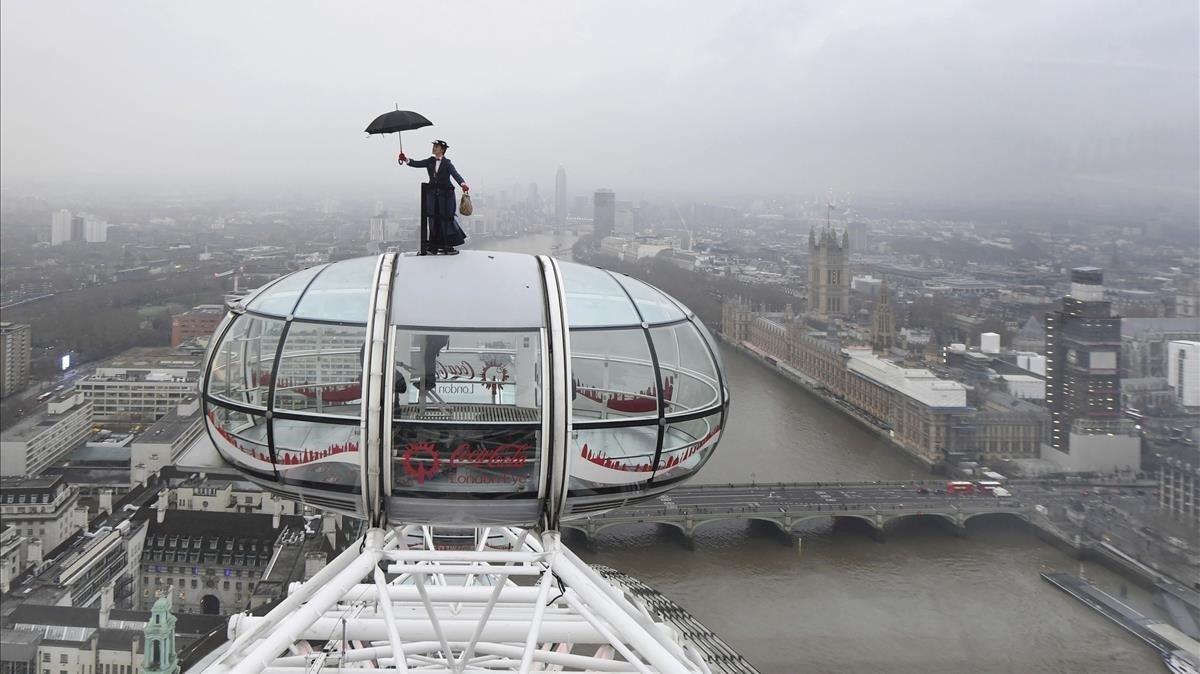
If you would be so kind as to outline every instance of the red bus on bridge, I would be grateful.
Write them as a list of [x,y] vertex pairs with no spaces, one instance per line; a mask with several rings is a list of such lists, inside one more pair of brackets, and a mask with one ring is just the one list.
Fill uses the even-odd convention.
[[975,489],[975,485],[971,482],[967,481],[951,481],[947,483],[946,490],[947,494],[957,494],[961,493],[965,494],[974,493]]

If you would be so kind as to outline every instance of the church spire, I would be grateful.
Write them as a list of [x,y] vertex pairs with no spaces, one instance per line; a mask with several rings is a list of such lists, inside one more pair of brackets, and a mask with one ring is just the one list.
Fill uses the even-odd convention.
[[169,586],[158,598],[152,608],[150,616],[144,630],[144,651],[141,672],[145,674],[179,674],[180,667],[175,647],[175,630],[176,618],[172,613],[172,597],[174,593],[173,587]]

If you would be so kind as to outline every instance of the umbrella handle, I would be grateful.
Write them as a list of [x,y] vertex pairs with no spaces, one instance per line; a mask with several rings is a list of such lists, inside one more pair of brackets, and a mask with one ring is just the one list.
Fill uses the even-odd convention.
[[397,134],[399,142],[400,149],[401,155],[403,152],[402,133],[398,131]]

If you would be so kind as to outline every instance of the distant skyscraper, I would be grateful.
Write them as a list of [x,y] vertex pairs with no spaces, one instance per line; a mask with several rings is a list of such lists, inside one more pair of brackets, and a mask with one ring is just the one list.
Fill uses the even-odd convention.
[[386,223],[387,217],[386,212],[379,212],[370,219],[369,228],[369,241],[378,242],[387,240]]
[[81,215],[76,215],[71,218],[70,233],[70,238],[72,241],[81,242],[85,240],[85,218]]
[[528,187],[528,193],[527,200],[530,207],[536,209],[540,207],[541,201],[538,186],[536,182],[531,182]]
[[601,189],[594,192],[593,215],[593,245],[598,247],[603,238],[612,236],[615,227],[616,207],[615,193],[607,189]]
[[565,169],[560,166],[557,171],[556,176],[555,205],[555,224],[559,226],[565,225],[567,217],[567,182]]
[[63,244],[71,239],[71,229],[72,215],[69,210],[63,209],[54,212],[52,215],[50,235],[50,242],[52,246],[57,246]]
[[810,313],[827,318],[846,314],[849,310],[849,301],[851,277],[849,265],[849,248],[850,244],[848,232],[843,232],[840,237],[832,227],[827,226],[818,233],[814,230],[810,230],[809,245],[809,278],[808,288]]
[[83,221],[83,240],[89,243],[105,243],[107,240],[107,230],[109,225],[105,220],[94,215],[85,215]]
[[0,326],[0,397],[6,397],[23,389],[28,383],[30,376],[31,348],[31,325],[2,322]]

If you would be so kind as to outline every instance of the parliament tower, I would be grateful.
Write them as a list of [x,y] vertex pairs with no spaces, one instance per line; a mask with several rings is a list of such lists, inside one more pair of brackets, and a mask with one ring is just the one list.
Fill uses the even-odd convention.
[[809,244],[809,313],[826,318],[845,316],[849,310],[850,279],[849,257],[849,239],[847,231],[840,235],[829,224],[819,232],[810,229]]

